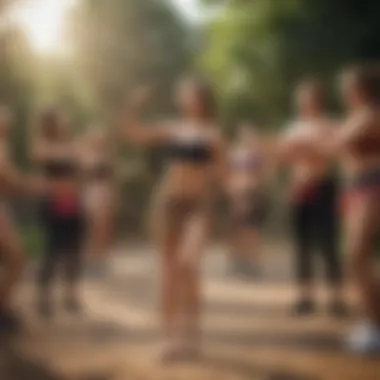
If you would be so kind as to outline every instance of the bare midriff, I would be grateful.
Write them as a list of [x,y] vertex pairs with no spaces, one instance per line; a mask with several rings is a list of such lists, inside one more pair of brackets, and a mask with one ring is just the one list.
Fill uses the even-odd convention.
[[317,154],[315,157],[301,158],[293,164],[291,175],[291,182],[294,187],[301,187],[310,185],[320,181],[325,177],[330,166],[328,161],[326,157],[322,155],[318,157]]
[[170,165],[167,169],[161,182],[158,189],[159,195],[165,198],[172,197],[182,199],[199,199],[207,197],[210,194],[211,190],[212,177],[215,176],[211,169],[210,165],[199,165],[179,163]]

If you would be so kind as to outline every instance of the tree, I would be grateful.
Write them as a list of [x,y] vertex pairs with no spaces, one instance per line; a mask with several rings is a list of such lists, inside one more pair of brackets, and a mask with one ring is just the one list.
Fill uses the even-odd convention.
[[[336,74],[343,66],[353,61],[380,57],[380,3],[375,0],[360,1],[356,0],[341,1],[337,0],[286,0],[282,1],[270,0],[230,0],[225,2],[224,9],[214,21],[208,26],[206,34],[208,41],[202,63],[222,88],[226,114],[236,119],[241,111],[231,107],[237,97],[243,98],[247,104],[252,104],[252,116],[257,116],[257,110],[260,110],[259,119],[274,124],[282,120],[288,115],[290,108],[289,96],[296,82],[306,76],[317,75],[333,85]],[[240,86],[233,85],[238,77],[243,77]]]
[[74,32],[72,35],[75,55],[81,75],[95,94],[98,106],[109,111],[122,99],[126,90],[143,83],[152,83],[158,86],[159,90],[155,100],[158,110],[166,105],[170,96],[170,89],[173,82],[182,73],[189,63],[188,36],[187,27],[182,19],[170,3],[156,0],[84,0],[73,15]]
[[[34,61],[26,38],[22,31],[9,21],[8,17],[11,7],[15,5],[18,1],[2,0],[0,3],[0,23],[1,27],[0,32],[0,102],[8,106],[12,109],[15,120],[13,131],[12,141],[14,146],[12,150],[17,161],[24,165],[27,163],[26,147],[28,134],[27,131],[28,118],[32,105],[33,94],[32,69],[34,65]],[[30,70],[25,70],[27,66]]]
[[[70,30],[68,37],[73,47],[73,64],[77,69],[77,81],[93,96],[96,115],[104,120],[106,125],[111,127],[127,92],[139,85],[152,85],[156,88],[152,96],[152,107],[146,116],[150,117],[172,112],[172,88],[174,83],[191,64],[190,51],[193,41],[189,32],[189,27],[170,1],[154,0],[83,0],[73,12]],[[123,167],[127,168],[131,162],[141,164],[139,176],[133,183],[122,184],[124,191],[123,200],[130,195],[134,200],[132,205],[129,201],[129,206],[136,206],[136,210],[129,212],[133,215],[134,225],[141,218],[142,208],[146,206],[146,198],[153,182],[146,183],[141,172],[147,166],[150,174],[156,176],[160,172],[162,155],[160,151],[138,152],[131,149],[123,149],[124,157]],[[120,139],[115,138],[116,146]]]

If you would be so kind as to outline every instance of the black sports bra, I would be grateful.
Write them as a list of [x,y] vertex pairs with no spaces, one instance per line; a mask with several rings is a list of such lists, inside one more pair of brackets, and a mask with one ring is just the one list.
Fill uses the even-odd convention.
[[77,163],[73,160],[69,159],[58,159],[54,160],[49,160],[42,164],[42,168],[43,172],[47,178],[54,179],[61,179],[72,178],[77,176],[79,171]]
[[171,161],[175,161],[187,163],[200,164],[204,164],[209,163],[212,159],[212,150],[209,144],[202,141],[193,141],[189,142],[183,141],[173,141],[168,147],[168,156]]

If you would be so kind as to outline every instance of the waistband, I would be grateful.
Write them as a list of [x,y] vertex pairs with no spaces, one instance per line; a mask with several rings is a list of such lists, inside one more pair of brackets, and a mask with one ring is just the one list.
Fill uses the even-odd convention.
[[377,188],[378,186],[380,189],[380,165],[379,167],[373,168],[365,171],[355,176],[351,179],[348,181],[346,185],[348,189],[356,190]]
[[292,203],[304,203],[313,202],[317,196],[322,193],[322,194],[329,193],[333,193],[338,184],[337,178],[334,176],[329,176],[320,179],[296,186],[291,190],[290,199]]

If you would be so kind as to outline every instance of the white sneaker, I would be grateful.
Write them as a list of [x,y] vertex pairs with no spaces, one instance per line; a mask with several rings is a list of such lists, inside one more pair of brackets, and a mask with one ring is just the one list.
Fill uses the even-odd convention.
[[362,323],[356,328],[354,330],[348,338],[347,343],[348,349],[353,352],[359,354],[380,354],[380,327],[373,324],[369,322]]

